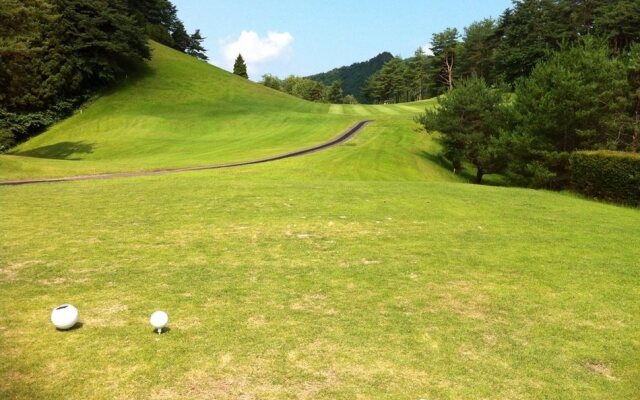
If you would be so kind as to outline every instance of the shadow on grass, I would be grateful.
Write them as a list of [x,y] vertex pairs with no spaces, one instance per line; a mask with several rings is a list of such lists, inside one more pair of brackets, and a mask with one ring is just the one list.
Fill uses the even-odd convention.
[[[476,177],[475,176],[476,173],[475,168],[471,167],[466,162],[462,169],[454,171],[452,163],[445,158],[440,154],[434,154],[424,151],[420,151],[415,154],[421,157],[432,162],[433,163],[440,166],[445,169],[452,172],[456,175],[461,177],[468,182],[473,183]],[[505,176],[498,174],[486,174],[483,179],[482,185],[505,187],[512,186],[509,181]]]
[[429,153],[423,150],[422,150],[415,153],[419,156],[435,164],[440,166],[445,169],[454,173],[461,175],[466,178],[468,176],[460,173],[465,171],[454,171],[453,166],[449,161],[445,159],[442,155]]
[[172,330],[171,329],[170,327],[165,327],[161,329],[161,333],[158,333],[157,329],[153,329],[152,332],[157,335],[163,335],[168,333]]
[[82,154],[88,154],[93,153],[95,146],[94,144],[82,142],[62,142],[25,151],[10,153],[10,154],[28,157],[53,159],[72,160],[83,160],[79,157],[73,157],[71,156]]
[[111,95],[133,86],[143,79],[153,77],[157,73],[146,62],[136,62],[129,65],[127,73],[116,83],[103,88],[96,93],[97,97],[102,97]]
[[66,330],[56,328],[57,331],[60,332],[64,332],[75,331],[80,329],[85,325],[81,322],[77,322],[74,326],[68,329],[64,329]]

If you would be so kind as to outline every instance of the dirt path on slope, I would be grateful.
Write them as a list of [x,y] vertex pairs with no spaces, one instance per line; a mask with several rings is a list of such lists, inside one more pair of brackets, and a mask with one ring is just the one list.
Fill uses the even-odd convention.
[[9,181],[0,181],[0,186],[14,186],[41,183],[49,183],[73,181],[109,179],[147,176],[167,174],[192,171],[197,171],[229,168],[270,162],[304,155],[329,148],[345,142],[365,127],[372,120],[366,120],[359,122],[338,137],[319,145],[304,149],[286,153],[280,155],[248,161],[236,162],[213,165],[171,168],[146,171],[112,173],[53,178],[30,179]]

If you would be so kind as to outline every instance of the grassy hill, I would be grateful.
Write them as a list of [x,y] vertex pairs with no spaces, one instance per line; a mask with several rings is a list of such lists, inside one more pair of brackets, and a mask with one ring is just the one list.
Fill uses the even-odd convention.
[[19,146],[7,155],[0,155],[0,180],[34,177],[55,177],[69,175],[141,170],[220,163],[253,159],[273,155],[319,143],[336,136],[358,120],[380,116],[403,114],[409,118],[422,107],[417,105],[412,108],[392,110],[362,107],[345,109],[337,112],[328,105],[307,102],[250,82],[153,42],[153,57],[144,76],[132,78],[121,87],[100,97],[84,109],[40,135]]
[[[36,176],[239,160],[309,145],[336,135],[358,119],[377,120],[346,144],[308,156],[241,168],[111,180],[0,187],[0,353],[0,398],[23,399],[149,399],[256,398],[306,399],[399,398],[634,399],[640,391],[640,269],[640,214],[637,210],[593,202],[562,193],[470,185],[438,164],[439,144],[430,136],[418,132],[411,116],[433,102],[379,106],[314,105],[258,86],[155,45],[156,54],[148,75],[95,101],[82,112],[0,159],[1,177]],[[79,307],[82,327],[58,333],[49,322],[50,309],[67,301]],[[53,158],[34,158],[26,154],[66,142],[93,143],[92,151],[43,154]],[[147,319],[157,308],[169,312],[169,333],[154,335]]]

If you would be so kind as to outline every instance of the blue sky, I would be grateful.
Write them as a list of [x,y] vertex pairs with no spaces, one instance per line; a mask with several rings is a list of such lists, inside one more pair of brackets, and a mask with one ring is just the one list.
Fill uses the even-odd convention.
[[497,18],[507,8],[511,6],[511,0],[289,0],[219,0],[213,1],[173,0],[188,31],[198,28],[207,39],[204,43],[212,63],[228,70],[238,52],[242,52],[247,63],[251,80],[259,80],[262,74],[270,73],[283,77],[291,74],[305,76],[371,58],[383,51],[406,57],[411,56],[418,47],[428,45],[432,34],[448,27],[455,27],[461,30],[472,22],[489,17]]

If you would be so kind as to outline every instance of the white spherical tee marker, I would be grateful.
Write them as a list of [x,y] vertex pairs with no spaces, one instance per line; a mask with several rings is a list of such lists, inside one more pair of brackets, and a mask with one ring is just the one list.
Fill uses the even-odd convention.
[[157,330],[158,334],[162,334],[162,329],[166,327],[167,324],[169,319],[167,313],[163,311],[156,311],[151,315],[150,319],[150,323],[153,327],[156,332]]
[[77,323],[79,314],[77,308],[70,304],[63,304],[53,309],[51,316],[51,320],[55,327],[60,330],[67,330],[73,327]]

